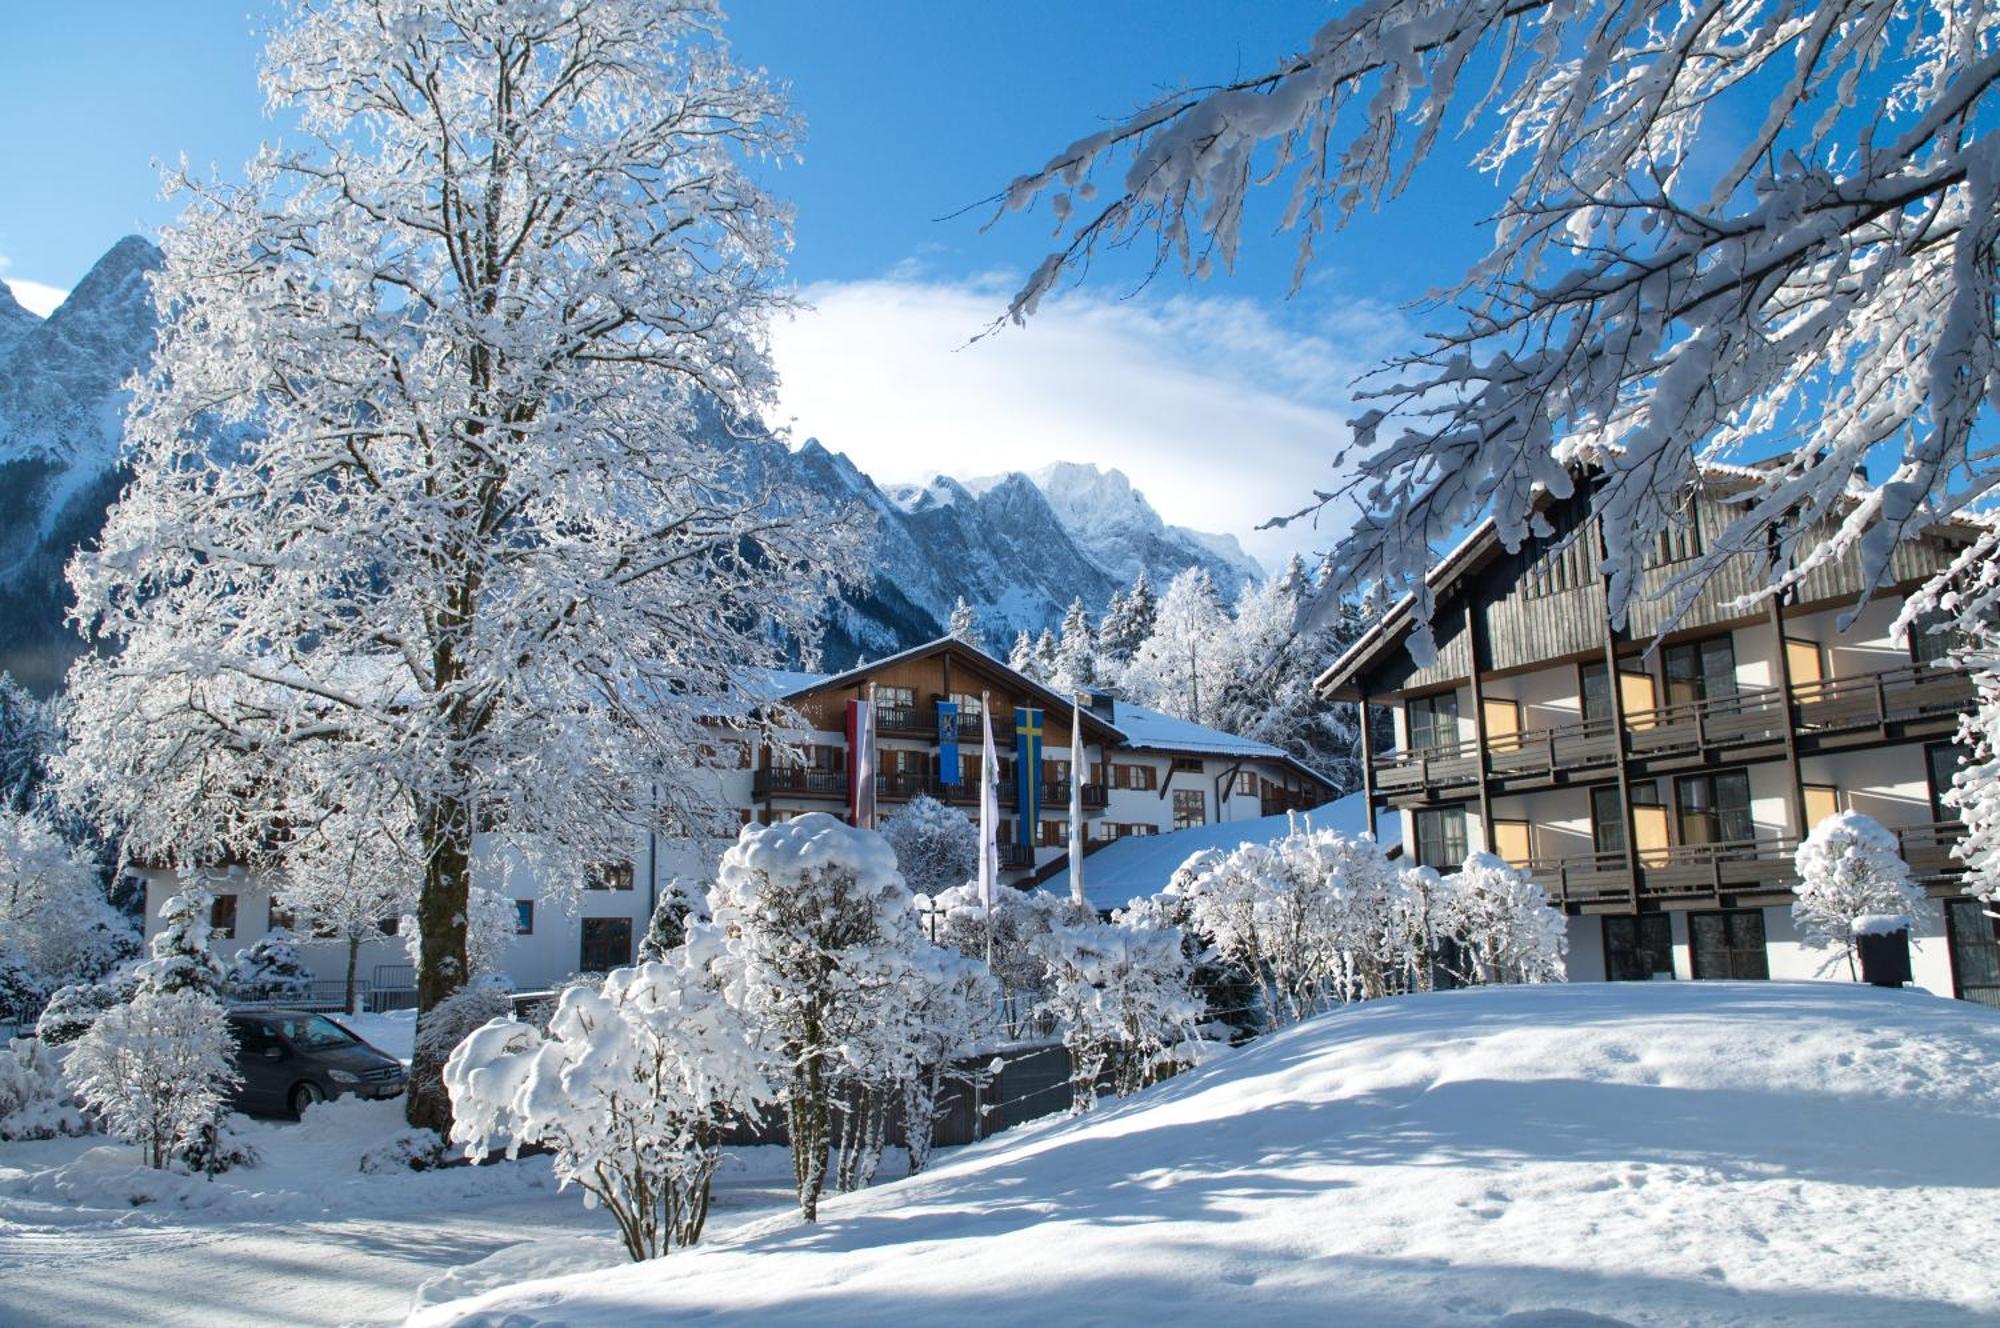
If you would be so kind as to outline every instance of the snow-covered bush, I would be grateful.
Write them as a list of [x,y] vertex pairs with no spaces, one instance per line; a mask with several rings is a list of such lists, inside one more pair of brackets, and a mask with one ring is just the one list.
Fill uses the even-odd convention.
[[811,1222],[826,1181],[837,1091],[856,1083],[884,1092],[907,1072],[909,1010],[917,990],[918,921],[891,848],[880,834],[849,827],[825,813],[811,813],[774,826],[748,826],[723,857],[710,901],[713,922],[691,928],[687,945],[780,1066],[777,1095],[786,1113],[801,1212]]
[[701,919],[705,914],[705,904],[685,881],[676,878],[669,881],[661,891],[652,911],[646,934],[642,939],[638,949],[639,956],[646,960],[661,960],[684,943],[690,918]]
[[119,977],[100,982],[73,983],[57,989],[49,998],[35,1027],[36,1038],[50,1047],[70,1043],[82,1037],[105,1011],[129,1003],[138,988],[135,971],[128,970]]
[[565,991],[546,1035],[530,1024],[498,1019],[474,1031],[451,1053],[443,1074],[453,1107],[453,1138],[474,1158],[483,1157],[498,1139],[511,1157],[525,1144],[550,1148],[560,1182],[577,1184],[615,1216],[626,1250],[635,1261],[656,1257],[698,1241],[707,1214],[712,1176],[721,1156],[716,1140],[721,1126],[770,1094],[761,1056],[738,1011],[707,985],[706,975],[683,954],[677,963],[648,962],[610,972],[600,991],[578,986]]
[[971,880],[978,872],[979,850],[977,829],[964,813],[929,796],[920,794],[886,822],[881,832],[894,851],[899,870],[911,891],[933,896]]
[[50,993],[62,983],[98,978],[136,951],[137,941],[132,928],[107,902],[92,858],[85,849],[68,844],[43,817],[0,807],[0,1019],[24,1023],[34,1020]]
[[[1046,940],[1052,930],[1065,922],[1070,902],[1040,890],[1023,891],[1004,886],[998,890],[991,917],[991,974],[1000,987],[1006,1035],[1017,1038],[1029,1035],[1047,983]],[[966,884],[932,895],[921,919],[925,931],[937,943],[984,962],[987,953],[988,913],[976,885]]]
[[944,947],[924,945],[920,955],[919,982],[912,1005],[911,1067],[900,1086],[909,1174],[915,1175],[927,1166],[934,1144],[935,1127],[942,1110],[952,1061],[976,1051],[981,1041],[1001,1032],[998,985],[984,965]]
[[190,884],[164,901],[158,913],[163,925],[151,941],[151,957],[135,969],[140,991],[157,994],[197,993],[219,1002],[225,994],[227,973],[212,951],[211,895],[198,884]]
[[1460,983],[1470,985],[1564,981],[1567,931],[1564,915],[1554,907],[1545,889],[1522,870],[1489,853],[1470,854],[1458,872],[1443,878],[1436,932],[1454,943],[1446,948],[1446,966]]
[[312,989],[312,977],[299,956],[297,942],[288,931],[279,927],[238,953],[230,972],[230,989],[235,1000],[259,1002],[290,1002],[309,999]]
[[431,1170],[443,1165],[448,1152],[446,1143],[431,1129],[419,1127],[399,1132],[386,1142],[364,1152],[359,1162],[359,1170],[364,1173],[373,1174]]
[[1873,915],[1902,915],[1914,922],[1935,917],[1935,909],[1922,889],[1912,881],[1895,836],[1869,816],[1849,811],[1823,819],[1797,848],[1794,861],[1798,878],[1791,913],[1806,948],[1834,950],[1822,966],[1822,974],[1845,958],[1850,977],[1857,977],[1853,932],[1855,920]]
[[1116,1093],[1125,1096],[1201,1058],[1202,1044],[1197,1029],[1204,1007],[1191,988],[1192,968],[1183,951],[1181,935],[1176,929],[1093,921],[1057,927],[1045,941],[1049,981],[1041,1008],[1060,1031],[1071,1062],[1072,1109],[1081,1113],[1095,1104],[1099,1079],[1109,1070]]
[[37,1038],[13,1038],[0,1054],[0,1140],[32,1140],[88,1133],[90,1127],[73,1102],[56,1055]]
[[109,1133],[140,1146],[146,1165],[160,1170],[216,1125],[238,1077],[233,1065],[233,1045],[221,1005],[204,993],[191,987],[173,991],[142,989],[129,1004],[105,1010],[69,1053],[64,1072],[79,1099],[102,1119]]
[[[425,1081],[427,1087],[443,1091],[442,1071],[448,1057],[472,1032],[493,1020],[508,1018],[512,1012],[512,1003],[502,986],[489,982],[474,981],[419,1015],[414,1036],[411,1074],[413,1091],[420,1075],[434,1073],[439,1077],[436,1085]],[[426,1072],[426,1066],[438,1067],[434,1072]]]

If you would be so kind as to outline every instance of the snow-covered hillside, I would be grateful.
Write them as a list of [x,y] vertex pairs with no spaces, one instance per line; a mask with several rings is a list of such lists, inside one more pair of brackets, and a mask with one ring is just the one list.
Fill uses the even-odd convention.
[[827,1203],[817,1228],[778,1219],[649,1265],[526,1284],[417,1315],[413,1324],[485,1328],[693,1321],[774,1326],[908,1322],[998,1325],[1108,1324],[1631,1325],[1967,1324],[2000,1315],[2000,1147],[2000,1013],[1927,996],[1839,985],[1670,983],[1496,988],[1381,1001],[1305,1024],[1086,1119],[1033,1125],[964,1152],[927,1175]]

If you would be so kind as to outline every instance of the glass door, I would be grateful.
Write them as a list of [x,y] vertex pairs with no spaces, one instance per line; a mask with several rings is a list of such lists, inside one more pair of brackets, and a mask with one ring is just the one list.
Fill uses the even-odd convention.
[[1769,977],[1763,914],[1759,909],[1693,913],[1689,915],[1692,973],[1697,980],[1763,980]]

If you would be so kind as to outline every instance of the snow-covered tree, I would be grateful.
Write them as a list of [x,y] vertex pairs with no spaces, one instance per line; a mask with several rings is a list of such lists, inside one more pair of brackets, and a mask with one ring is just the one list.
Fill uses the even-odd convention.
[[61,1060],[41,1038],[14,1037],[0,1051],[0,1141],[33,1140],[85,1134],[92,1128],[74,1104],[73,1095],[64,1080]]
[[23,814],[38,806],[46,774],[46,762],[59,743],[59,730],[52,702],[35,697],[14,681],[9,673],[0,672],[0,809]]
[[1030,676],[1045,682],[1052,682],[1060,666],[1059,644],[1053,629],[1044,628],[1035,641],[1033,651],[1034,671]]
[[220,1003],[196,986],[173,990],[142,989],[130,1004],[106,1010],[70,1051],[63,1072],[80,1100],[101,1117],[109,1133],[140,1146],[146,1164],[159,1170],[214,1129],[238,1077],[233,1065],[233,1044]]
[[1448,966],[1460,982],[1470,984],[1559,982],[1565,979],[1567,932],[1565,916],[1554,907],[1544,887],[1520,869],[1489,853],[1470,854],[1457,872],[1443,878],[1437,934],[1453,941]]
[[[766,320],[790,298],[776,283],[789,220],[745,160],[790,153],[795,129],[778,90],[731,62],[714,1],[580,0],[441,6],[422,0],[309,0],[269,42],[261,74],[269,102],[298,126],[291,144],[259,152],[240,186],[174,177],[188,210],[162,237],[157,354],[135,386],[125,436],[134,473],[95,547],[69,569],[85,631],[123,651],[85,654],[70,675],[73,740],[61,764],[65,787],[144,855],[189,863],[258,853],[275,831],[345,806],[406,812],[420,866],[418,1002],[429,1009],[464,983],[474,833],[555,881],[578,881],[643,829],[704,834],[723,823],[715,773],[736,759],[717,734],[776,722],[748,678],[814,642],[831,575],[851,566],[858,528],[805,493],[768,491],[759,443],[718,435],[772,399]],[[443,1097],[419,1091],[408,1102],[413,1125],[443,1126]]]
[[684,943],[691,919],[701,919],[705,906],[686,882],[676,877],[665,884],[659,895],[650,917],[647,931],[639,946],[641,959],[662,961]]
[[[1253,188],[1281,191],[1281,225],[1296,229],[1301,280],[1328,225],[1399,195],[1449,124],[1490,135],[1473,160],[1502,187],[1489,254],[1432,300],[1459,315],[1385,372],[1337,461],[1356,475],[1299,514],[1354,497],[1368,513],[1336,551],[1341,585],[1377,580],[1418,595],[1419,620],[1430,617],[1429,552],[1490,511],[1509,549],[1537,531],[1537,491],[1567,496],[1577,482],[1564,458],[1595,460],[1612,610],[1621,619],[1642,559],[1691,486],[1697,457],[1758,459],[1777,441],[1790,450],[1754,475],[1729,532],[1704,550],[1696,582],[1741,554],[1799,553],[1806,531],[1821,542],[1771,587],[1853,554],[1868,585],[1883,582],[1897,541],[1986,497],[1996,477],[1992,452],[1973,438],[2000,378],[1992,304],[2000,265],[2000,176],[1989,164],[2000,82],[1993,55],[2000,14],[1987,0],[1686,3],[1642,0],[1616,7],[1489,0],[1372,0],[1331,17],[1295,52],[1264,69],[1167,94],[1064,148],[1006,189],[1003,210],[1047,199],[1064,239],[1013,299],[1016,321],[1101,248],[1152,237],[1160,259],[1202,275],[1236,261]],[[1412,647],[1426,661],[1435,643],[1421,628]],[[1990,560],[2000,530],[1979,541]]]
[[1191,566],[1175,577],[1159,604],[1153,630],[1136,652],[1122,679],[1126,694],[1138,702],[1179,718],[1210,725],[1220,723],[1222,695],[1240,665],[1231,621],[1216,593],[1211,574],[1203,567]]
[[909,1174],[916,1175],[927,1166],[934,1145],[935,1127],[952,1080],[951,1062],[976,1051],[980,1042],[999,1033],[999,986],[983,964],[941,946],[924,945],[919,955],[918,986],[912,1005],[912,1068],[901,1083],[901,1101]]
[[1044,955],[1049,975],[1041,1009],[1060,1032],[1071,1059],[1072,1110],[1085,1112],[1096,1102],[1098,1081],[1109,1071],[1115,1091],[1123,1097],[1201,1058],[1202,1046],[1197,1027],[1205,1007],[1191,987],[1192,971],[1177,929],[1092,921],[1056,926],[1046,938]]
[[784,1105],[801,1213],[815,1221],[833,1139],[836,1092],[855,1081],[885,1090],[903,1077],[910,1050],[906,1034],[910,1006],[920,987],[915,956],[921,943],[912,902],[887,841],[875,832],[852,828],[824,813],[809,813],[778,825],[747,827],[723,857],[709,903],[713,922],[691,928],[687,944],[779,1065],[777,1099]]
[[[506,959],[516,933],[518,915],[514,902],[496,890],[476,884],[470,888],[467,910],[463,924],[467,970],[472,979],[498,979],[503,986]],[[417,916],[405,915],[399,922],[398,933],[404,941],[406,951],[413,965],[423,967],[424,931]]]
[[312,976],[299,955],[298,942],[290,932],[281,927],[271,931],[238,953],[229,971],[229,989],[233,999],[241,1001],[294,1002],[311,997]]
[[977,650],[985,650],[984,634],[979,625],[975,610],[962,595],[957,598],[949,615],[947,635]]
[[414,908],[422,872],[405,841],[379,818],[354,816],[346,809],[337,809],[290,844],[275,897],[312,940],[340,944],[345,952],[343,1010],[356,1013],[360,947],[387,934],[388,924],[396,924]]
[[1116,679],[1152,633],[1158,605],[1146,571],[1141,568],[1129,592],[1115,592],[1107,605],[1099,625],[1098,640],[1102,665],[1099,671],[1109,679]]
[[1055,667],[1049,678],[1051,687],[1064,693],[1086,691],[1097,685],[1096,662],[1098,646],[1086,609],[1080,597],[1072,601],[1062,620],[1056,648]]
[[908,887],[916,893],[934,896],[968,881],[977,875],[979,854],[978,830],[962,811],[920,794],[887,821],[881,831],[896,854],[897,865]]
[[1007,661],[1010,668],[1016,672],[1032,678],[1039,678],[1035,643],[1034,639],[1028,631],[1024,629],[1017,633]]
[[226,992],[227,972],[213,952],[212,895],[195,879],[184,877],[181,890],[163,901],[158,913],[162,925],[150,942],[150,957],[136,968],[139,993],[168,994],[193,992],[219,1002]]
[[132,927],[106,902],[95,862],[87,851],[65,842],[39,813],[0,806],[0,991],[0,1016],[26,1021],[35,1018],[49,994],[65,982],[94,981],[137,950]]
[[473,1159],[483,1158],[498,1141],[511,1158],[525,1145],[549,1149],[560,1185],[577,1184],[616,1220],[626,1252],[637,1262],[697,1243],[707,1217],[721,1129],[771,1095],[761,1056],[738,1011],[707,985],[702,971],[684,962],[648,962],[611,971],[600,989],[576,985],[565,990],[544,1034],[532,1024],[498,1018],[466,1036],[451,1054],[442,1073],[453,1104],[453,1137]]
[[[1050,932],[1066,920],[1070,901],[1039,890],[1024,891],[1002,886],[991,913],[991,973],[1000,988],[1005,1033],[1010,1037],[1024,1037],[1031,1029],[1047,983],[1046,944]],[[989,919],[974,882],[932,894],[923,925],[928,936],[968,957],[984,961],[988,948]]]
[[1936,914],[1924,890],[1912,880],[1895,836],[1869,816],[1850,811],[1823,819],[1798,846],[1793,859],[1798,878],[1791,913],[1805,947],[1833,950],[1822,971],[1845,959],[1850,978],[1857,978],[1853,926],[1857,919],[1873,915],[1901,915],[1914,926]]

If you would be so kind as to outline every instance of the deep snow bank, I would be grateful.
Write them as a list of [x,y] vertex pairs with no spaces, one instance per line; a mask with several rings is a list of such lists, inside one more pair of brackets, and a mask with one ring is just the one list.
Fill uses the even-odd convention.
[[1451,993],[1379,1002],[1312,1022],[1084,1120],[1042,1122],[962,1153],[927,1176],[826,1203],[818,1228],[768,1221],[696,1252],[606,1274],[532,1282],[422,1312],[413,1323],[483,1328],[700,1320],[761,1325],[932,1322],[1035,1325],[1108,1323],[1543,1324],[1609,1321],[1637,1324],[1954,1324],[1988,1320],[2000,1303],[2000,1014],[1961,1003],[1835,984],[1595,984]]

